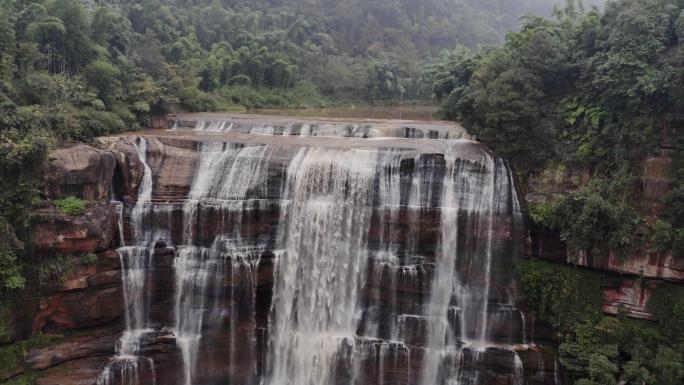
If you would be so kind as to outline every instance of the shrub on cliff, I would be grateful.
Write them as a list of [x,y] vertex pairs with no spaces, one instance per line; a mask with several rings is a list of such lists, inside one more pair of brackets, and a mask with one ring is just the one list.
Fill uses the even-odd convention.
[[57,335],[51,335],[39,333],[28,339],[8,344],[0,347],[0,378],[6,378],[12,375],[17,368],[24,363],[30,350],[42,348],[55,344],[62,341],[64,337]]
[[25,136],[14,130],[0,131],[0,181],[0,234],[0,290],[11,290],[23,288],[25,280],[22,275],[21,257],[24,249],[24,241],[28,238],[31,232],[31,210],[39,197],[38,189],[47,161],[47,153],[52,142],[51,138],[44,131],[31,129],[31,135]]
[[22,266],[17,256],[17,250],[14,249],[5,244],[4,242],[0,241],[0,292],[19,289],[23,288],[25,283],[25,279],[22,274]]
[[86,206],[84,201],[75,197],[71,196],[66,198],[58,200],[53,201],[58,210],[63,214],[68,215],[80,215],[84,213]]
[[596,320],[600,313],[600,308],[602,301],[600,289],[603,274],[577,270],[570,267],[553,264],[541,261],[529,261],[525,260],[518,263],[517,268],[521,281],[522,296],[525,303],[530,304],[542,320],[549,323],[562,335],[571,333],[573,327],[587,319]]
[[50,258],[43,259],[37,264],[36,268],[39,288],[43,290],[55,290],[63,283],[74,274],[78,267],[82,262],[79,258],[69,255],[60,255]]
[[637,229],[643,220],[631,202],[634,197],[630,188],[631,178],[616,178],[611,180],[601,179],[595,179],[578,191],[568,193],[556,201],[543,206],[548,211],[542,212],[538,206],[532,214],[533,220],[551,229],[559,229],[561,238],[575,253],[588,252],[607,253],[611,251],[625,252],[636,244]]

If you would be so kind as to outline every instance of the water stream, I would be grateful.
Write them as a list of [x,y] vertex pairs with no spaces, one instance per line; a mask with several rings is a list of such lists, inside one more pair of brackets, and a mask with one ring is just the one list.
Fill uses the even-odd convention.
[[144,172],[138,192],[138,198],[131,211],[130,220],[132,246],[126,246],[121,219],[123,215],[123,209],[119,213],[120,247],[117,251],[121,262],[123,294],[125,305],[125,329],[116,346],[116,355],[97,380],[98,385],[110,385],[114,377],[118,377],[122,383],[130,385],[139,385],[139,371],[141,363],[146,366],[153,374],[153,385],[156,385],[154,363],[152,359],[139,356],[140,344],[144,335],[153,331],[148,325],[148,311],[150,298],[148,282],[152,267],[152,247],[149,229],[144,226],[144,213],[152,198],[152,173],[147,163],[147,141],[143,138],[138,138],[135,144],[139,161],[143,164]]

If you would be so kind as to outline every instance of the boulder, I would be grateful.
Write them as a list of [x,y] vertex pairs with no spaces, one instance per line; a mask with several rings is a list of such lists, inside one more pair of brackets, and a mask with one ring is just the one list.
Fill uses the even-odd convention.
[[197,144],[191,142],[179,141],[181,142],[161,140],[155,137],[147,137],[147,163],[151,169],[154,180],[155,192],[155,199],[165,201],[173,201],[185,199],[190,191],[191,187],[199,160],[200,155],[196,148]]
[[111,153],[82,144],[79,144],[68,148],[58,149],[50,154],[50,164],[46,182],[46,190],[51,199],[58,199],[73,196],[86,200],[104,200],[108,196],[116,162],[114,157]]

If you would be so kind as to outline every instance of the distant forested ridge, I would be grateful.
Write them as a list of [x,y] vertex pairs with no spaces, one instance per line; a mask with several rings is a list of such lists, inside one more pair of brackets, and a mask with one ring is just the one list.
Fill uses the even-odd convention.
[[[114,71],[136,72],[149,79],[159,90],[159,99],[149,100],[151,108],[168,109],[169,105],[180,103],[191,111],[224,107],[228,104],[253,106],[326,103],[346,101],[425,98],[429,96],[419,77],[424,64],[443,50],[460,45],[471,46],[502,43],[505,33],[518,25],[520,16],[530,12],[549,14],[555,0],[485,1],[463,0],[399,0],[365,1],[360,0],[224,1],[78,1],[7,1],[2,4],[2,17],[5,24],[6,62],[11,64],[5,72],[16,78],[31,73],[83,75],[88,66],[97,60],[99,65],[89,68],[92,80],[95,69],[115,76]],[[125,90],[127,79],[117,79]],[[87,83],[91,90],[99,85]]]

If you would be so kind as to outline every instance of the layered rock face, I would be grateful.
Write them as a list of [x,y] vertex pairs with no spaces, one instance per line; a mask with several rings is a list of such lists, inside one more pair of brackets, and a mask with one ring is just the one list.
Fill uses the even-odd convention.
[[[618,278],[622,277],[620,285],[604,288],[604,312],[611,314],[623,313],[630,317],[640,319],[652,319],[646,307],[650,292],[659,282],[666,281],[684,283],[684,259],[675,257],[671,252],[662,252],[641,247],[630,250],[628,255],[611,252],[598,254],[573,252],[568,249],[557,232],[552,231],[532,225],[528,230],[529,234],[527,252],[528,256],[556,263],[572,265],[608,272]],[[639,185],[641,198],[640,208],[644,216],[657,219],[663,212],[668,195],[673,185],[671,178],[672,159],[666,155],[646,157],[642,162],[643,173]],[[526,202],[553,202],[563,193],[577,190],[588,181],[589,175],[586,170],[574,170],[562,168],[548,170],[532,179],[526,189]]]
[[[118,236],[116,211],[108,199],[116,163],[114,155],[110,152],[83,145],[59,150],[51,154],[50,170],[44,187],[51,200],[74,196],[86,201],[84,213],[76,215],[62,214],[47,200],[35,215],[36,229],[32,241],[33,259],[25,262],[35,265],[35,276],[28,276],[28,290],[15,298],[9,298],[2,302],[10,317],[3,316],[0,322],[0,342],[8,344],[10,350],[3,350],[3,367],[0,371],[0,381],[22,375],[32,377],[39,372],[38,384],[93,384],[114,351],[114,345],[120,332],[120,320],[126,310],[122,291],[120,258],[115,250]],[[29,341],[37,339],[39,333],[66,335],[46,347],[31,350],[23,354],[23,349],[13,350],[12,346],[34,335]],[[13,360],[16,366],[4,367]]]
[[[69,168],[72,175],[86,169],[104,178],[51,178],[51,191],[91,198],[86,215],[67,218],[46,216],[38,243],[46,252],[99,253],[96,265],[84,268],[44,303],[34,319],[34,330],[82,330],[60,344],[32,352],[23,369],[40,372],[39,384],[156,384],[175,385],[246,384],[502,384],[557,384],[562,380],[551,350],[534,343],[533,329],[517,306],[512,261],[522,252],[524,228],[511,173],[504,162],[478,143],[465,140],[430,140],[465,136],[457,127],[368,122],[360,127],[337,122],[314,123],[247,122],[243,119],[207,120],[184,117],[175,130],[101,139],[101,150],[84,149],[101,155],[99,164]],[[287,127],[268,131],[263,127]],[[103,188],[112,195],[102,197]]]

